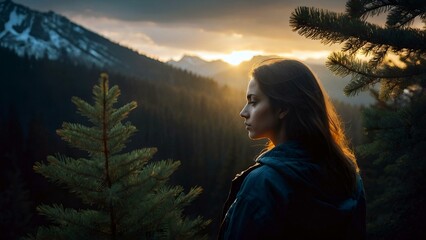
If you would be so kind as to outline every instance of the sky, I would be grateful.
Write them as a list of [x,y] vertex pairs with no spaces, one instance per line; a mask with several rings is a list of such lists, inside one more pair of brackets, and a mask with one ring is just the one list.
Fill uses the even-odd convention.
[[25,5],[33,9],[44,12],[51,10],[65,16],[84,27],[112,40],[148,56],[164,61],[172,59],[177,60],[184,55],[196,55],[208,60],[221,59],[234,65],[255,55],[275,55],[302,60],[323,62],[331,51],[337,50],[339,46],[325,46],[318,41],[305,38],[292,31],[289,25],[289,17],[297,6],[311,6],[339,12],[344,11],[346,1],[338,0],[320,0],[316,1],[300,0],[176,0],[81,0],[15,0],[15,2]]

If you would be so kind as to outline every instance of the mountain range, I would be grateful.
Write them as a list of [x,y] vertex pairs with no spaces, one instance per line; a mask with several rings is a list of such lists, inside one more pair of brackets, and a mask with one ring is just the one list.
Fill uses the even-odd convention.
[[225,70],[230,69],[231,65],[221,60],[207,61],[197,56],[185,55],[178,61],[172,60],[167,61],[168,64],[173,66],[179,68],[191,71],[197,74],[204,76],[213,77],[218,73]]
[[[275,58],[280,56],[255,56],[250,60],[241,62],[237,67],[220,60],[211,61],[207,61],[199,57],[195,56],[184,55],[179,61],[171,60],[167,62],[167,63],[173,66],[196,73],[200,75],[212,78],[221,85],[225,85],[245,92],[250,77],[249,74],[251,70],[261,62],[269,58]],[[347,103],[359,105],[367,105],[373,103],[374,99],[367,93],[360,93],[359,95],[352,97],[345,96],[343,90],[346,85],[350,80],[350,77],[343,78],[333,75],[331,71],[326,68],[324,64],[319,64],[316,62],[311,62],[307,61],[306,63],[317,76],[331,98],[337,100]]]
[[14,51],[20,56],[29,56],[39,59],[45,57],[52,60],[69,59],[79,64],[84,64],[89,67],[94,66],[147,80],[169,82],[174,83],[181,80],[178,79],[202,78],[168,65],[113,42],[106,38],[79,25],[74,23],[67,18],[51,11],[47,12],[40,12],[29,8],[23,5],[8,0],[0,2],[0,47],[7,48]]
[[66,18],[51,11],[44,13],[34,11],[24,6],[8,1],[0,2],[0,32],[1,46],[15,50],[17,54],[21,56],[26,55],[38,58],[46,57],[52,60],[56,60],[65,54],[69,57],[75,60],[81,60],[88,64],[95,64],[102,67],[118,64],[122,64],[119,58],[113,55],[110,49],[114,44],[73,23]]
[[[159,81],[172,84],[197,84],[193,81],[215,81],[221,85],[225,85],[245,92],[250,71],[259,61],[272,56],[257,56],[236,66],[231,65],[221,60],[207,61],[197,56],[184,55],[179,61],[170,60],[166,63],[151,58],[113,42],[106,38],[79,25],[74,23],[65,17],[50,11],[45,13],[33,10],[25,6],[7,0],[0,3],[0,47],[11,49],[21,56],[30,56],[36,58],[47,58],[51,60],[69,59],[76,63],[99,67],[108,70],[150,81]],[[308,64],[322,80],[323,85],[331,97],[347,103],[360,104],[370,104],[374,99],[365,93],[349,98],[343,94],[343,89],[349,79],[342,79],[333,75],[324,65]]]

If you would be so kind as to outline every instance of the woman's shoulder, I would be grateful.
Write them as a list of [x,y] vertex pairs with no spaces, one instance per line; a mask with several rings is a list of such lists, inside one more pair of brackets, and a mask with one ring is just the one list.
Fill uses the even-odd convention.
[[273,168],[270,166],[263,164],[259,164],[259,166],[251,171],[247,176],[246,179],[248,181],[268,181],[272,179],[281,178],[282,178],[281,174]]
[[248,173],[243,182],[240,190],[238,195],[242,196],[246,196],[256,198],[262,198],[268,195],[272,195],[278,193],[284,197],[291,191],[292,187],[281,174],[271,167],[267,165],[262,164]]

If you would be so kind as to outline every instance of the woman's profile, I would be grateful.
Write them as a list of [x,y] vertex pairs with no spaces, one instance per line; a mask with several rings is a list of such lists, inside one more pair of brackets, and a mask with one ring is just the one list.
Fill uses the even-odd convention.
[[307,66],[296,60],[271,59],[263,63],[252,71],[252,77],[247,88],[247,102],[240,114],[244,121],[250,139],[269,139],[267,148],[258,156],[254,165],[236,176],[232,183],[231,190],[224,208],[219,235],[219,239],[365,239],[366,231],[366,206],[364,189],[354,154],[350,149],[339,119],[331,102],[315,76]]

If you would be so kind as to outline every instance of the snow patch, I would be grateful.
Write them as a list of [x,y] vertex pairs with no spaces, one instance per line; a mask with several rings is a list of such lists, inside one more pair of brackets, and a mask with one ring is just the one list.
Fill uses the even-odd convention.
[[11,12],[9,16],[9,20],[5,25],[5,32],[6,30],[16,35],[18,35],[18,34],[13,28],[13,26],[22,24],[23,20],[27,17],[23,14],[18,14],[16,11],[16,6]]
[[27,41],[29,37],[29,32],[30,34],[31,27],[29,27],[25,29],[22,33],[18,35],[16,39],[22,41]]
[[18,35],[16,39],[18,40],[25,41],[29,41],[27,40],[31,37],[29,33],[30,33],[33,23],[34,19],[32,16],[29,26],[19,35]]
[[89,53],[98,58],[101,58],[101,55],[99,53],[92,49],[91,48],[89,52],[91,52]]
[[80,27],[76,26],[75,25],[73,29],[75,29],[73,30],[79,33],[83,33],[83,31]]
[[61,39],[60,35],[56,32],[52,30],[49,30],[50,41],[51,41],[54,46],[59,47],[61,46]]
[[[66,54],[69,58],[84,62],[89,65],[93,64],[100,66],[123,64],[120,60],[112,56],[108,46],[92,40],[86,35],[87,31],[82,27],[76,25],[50,11],[48,16],[43,15],[41,21],[37,21],[36,17],[32,12],[23,14],[18,7],[14,7],[9,15],[9,19],[4,25],[4,30],[0,32],[0,45],[14,50],[20,56],[28,55],[37,58],[41,58],[46,57],[52,60],[60,58],[62,54]],[[31,30],[37,26],[37,34],[48,37],[38,38],[31,34]],[[20,28],[19,32],[13,28],[17,26]],[[27,22],[25,19],[32,18]],[[38,26],[34,25],[41,24]]]
[[86,42],[82,40],[78,40],[78,46],[84,50],[87,50],[88,46]]
[[184,55],[179,62],[183,62],[181,63],[186,64],[184,63],[195,66],[201,65],[206,63],[205,61],[198,57],[194,56],[192,56]]
[[66,48],[67,53],[76,57],[77,57],[81,56],[82,52],[80,49],[74,46],[70,46]]

